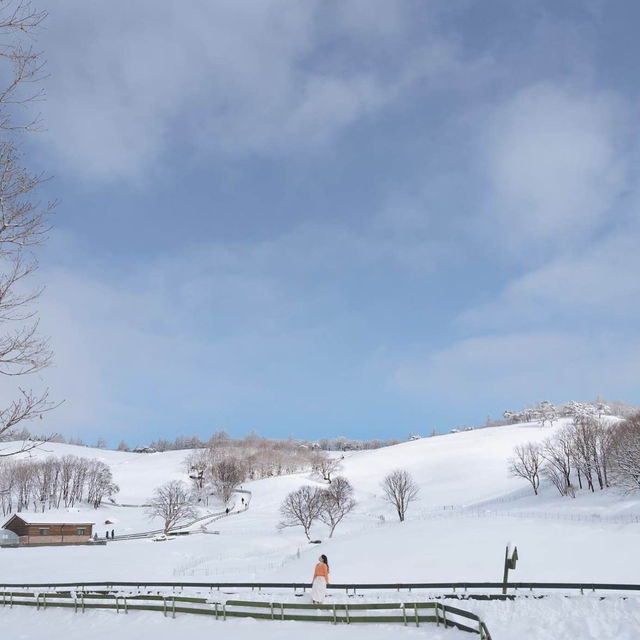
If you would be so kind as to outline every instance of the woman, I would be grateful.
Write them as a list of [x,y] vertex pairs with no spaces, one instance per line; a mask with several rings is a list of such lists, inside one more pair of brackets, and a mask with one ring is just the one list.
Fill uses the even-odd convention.
[[322,604],[324,600],[326,591],[327,584],[329,583],[329,568],[327,556],[323,554],[320,556],[319,561],[315,568],[312,584],[312,600],[314,604]]

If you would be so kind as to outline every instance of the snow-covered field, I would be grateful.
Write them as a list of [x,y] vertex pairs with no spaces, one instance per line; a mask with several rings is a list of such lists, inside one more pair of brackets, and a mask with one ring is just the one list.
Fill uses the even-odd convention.
[[[529,495],[525,481],[508,477],[506,461],[516,443],[544,439],[560,424],[552,427],[527,424],[498,427],[428,438],[374,451],[345,453],[341,471],[354,485],[358,506],[329,541],[324,525],[315,526],[311,538],[323,540],[321,545],[309,545],[300,529],[278,529],[278,507],[288,491],[317,480],[305,474],[273,478],[244,484],[253,493],[250,510],[216,522],[212,527],[219,535],[196,534],[160,544],[148,540],[118,541],[98,547],[0,549],[1,581],[89,581],[93,580],[268,581],[310,581],[318,553],[328,554],[333,582],[500,581],[505,544],[510,541],[518,546],[520,560],[510,579],[528,581],[640,582],[640,524],[632,522],[640,513],[640,498],[624,496],[613,490],[593,494],[581,493],[576,499],[562,498],[544,486],[540,496]],[[463,606],[485,618],[495,640],[518,637],[553,638],[639,637],[640,605],[637,599],[579,597],[575,593],[569,598],[558,595],[540,600],[520,599],[515,602],[468,602]],[[188,452],[134,454],[52,444],[34,454],[38,456],[71,454],[101,458],[109,464],[121,489],[117,503],[142,505],[158,485],[172,479],[186,479],[183,461]],[[410,471],[420,486],[420,501],[410,506],[406,523],[398,523],[390,507],[383,502],[380,482],[386,473],[400,466]],[[177,627],[189,633],[211,628],[214,622],[182,616],[173,621],[151,614],[132,614],[117,621],[123,638],[136,637],[136,630],[144,627],[149,637],[173,636]],[[44,619],[68,619],[68,611],[0,610],[3,629],[24,629],[5,637],[39,638]],[[113,520],[118,534],[157,527],[146,518],[143,507],[110,506],[85,512],[105,529],[104,520]],[[285,637],[294,623],[258,623],[235,621],[226,623],[240,639],[260,628],[261,636]],[[73,628],[90,632],[94,638],[106,637],[112,616],[109,612],[91,612],[79,617]],[[327,631],[322,626],[305,625],[298,632],[310,637]],[[432,629],[429,637],[455,638],[459,632]],[[331,628],[336,637],[358,637],[353,629]],[[397,629],[397,633],[413,637],[428,630]],[[377,630],[366,626],[368,637],[375,638]],[[390,631],[381,627],[380,637]]]

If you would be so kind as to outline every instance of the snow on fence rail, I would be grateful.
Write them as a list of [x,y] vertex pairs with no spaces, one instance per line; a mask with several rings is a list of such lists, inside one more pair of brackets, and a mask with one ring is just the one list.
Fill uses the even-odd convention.
[[[13,589],[40,590],[50,590],[71,589],[77,592],[96,590],[109,593],[126,589],[167,589],[183,591],[187,589],[211,591],[224,589],[249,589],[253,590],[288,589],[305,591],[311,588],[310,583],[268,582],[164,582],[101,581],[97,582],[0,583],[0,589],[5,591]],[[500,590],[506,585],[502,582],[435,582],[433,583],[332,583],[326,586],[330,590],[344,590],[346,594],[362,591],[401,591],[426,590],[439,591],[450,590],[456,591],[479,590],[483,591]],[[640,591],[640,584],[618,583],[601,583],[573,582],[569,583],[543,582],[507,582],[507,588],[515,590],[529,590],[598,591]]]
[[180,613],[211,615],[224,621],[229,617],[248,618],[282,621],[328,622],[333,624],[372,623],[393,623],[410,624],[433,623],[478,634],[482,640],[491,640],[491,636],[485,624],[476,614],[438,602],[364,603],[351,604],[341,603],[322,605],[295,603],[235,600],[215,601],[210,598],[152,594],[138,594],[97,591],[2,591],[2,605],[12,607],[16,605],[33,606],[37,608],[58,607],[73,608],[75,612],[93,608],[110,609],[127,614],[129,610],[162,611],[164,616]]

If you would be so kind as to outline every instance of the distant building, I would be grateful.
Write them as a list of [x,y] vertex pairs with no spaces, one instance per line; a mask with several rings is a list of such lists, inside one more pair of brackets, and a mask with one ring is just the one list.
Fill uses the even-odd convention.
[[460,429],[454,428],[450,430],[450,433],[459,433],[460,431]]
[[20,545],[57,544],[82,544],[90,542],[92,537],[94,522],[87,522],[87,517],[81,514],[73,513],[52,514],[48,513],[17,513],[10,517],[8,521],[3,525],[3,529],[12,532],[18,537]]
[[418,440],[422,438],[422,436],[418,434],[409,433],[409,440],[412,441]]

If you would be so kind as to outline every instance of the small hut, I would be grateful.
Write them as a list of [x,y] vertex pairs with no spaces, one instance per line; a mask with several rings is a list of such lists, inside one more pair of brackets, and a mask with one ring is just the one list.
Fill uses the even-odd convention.
[[79,513],[28,513],[24,512],[15,514],[3,525],[3,529],[10,531],[18,536],[20,545],[29,545],[82,544],[90,542],[94,523],[87,521],[87,516]]

